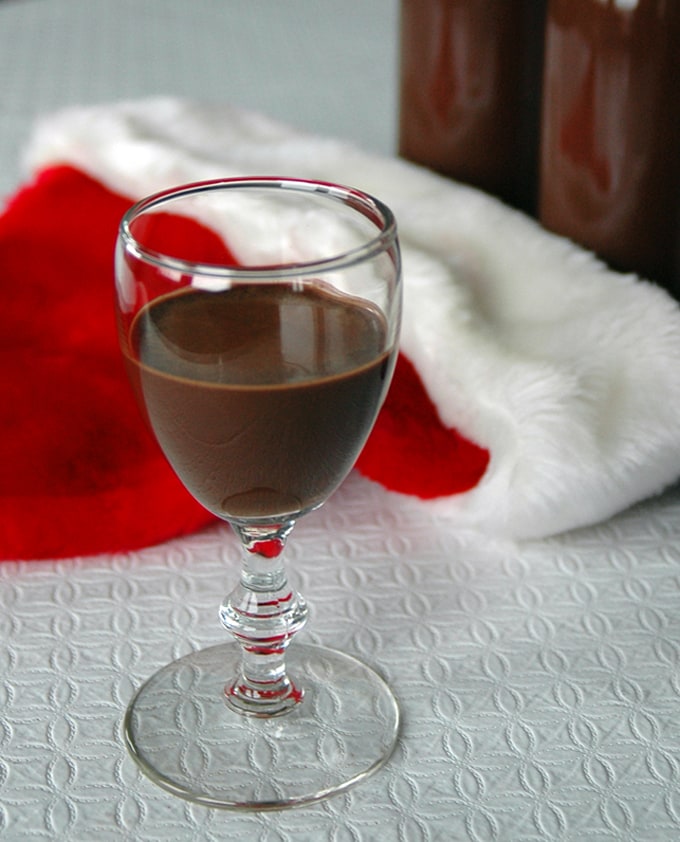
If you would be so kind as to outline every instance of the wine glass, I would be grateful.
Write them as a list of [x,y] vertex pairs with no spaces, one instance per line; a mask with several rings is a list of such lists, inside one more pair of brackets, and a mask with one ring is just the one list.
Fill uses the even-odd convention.
[[353,657],[327,648],[298,642],[287,648],[308,617],[305,600],[288,585],[283,558],[285,544],[298,518],[320,506],[346,477],[370,432],[390,382],[397,351],[401,305],[400,256],[394,217],[382,202],[353,188],[298,179],[260,177],[225,179],[182,186],[145,198],[129,210],[121,222],[116,249],[116,308],[121,346],[135,394],[154,434],[177,476],[204,507],[231,525],[243,548],[240,580],[219,608],[219,617],[234,641],[193,652],[161,669],[139,689],[126,714],[123,733],[132,755],[150,779],[178,796],[210,806],[235,809],[274,809],[312,802],[346,789],[378,769],[390,755],[398,737],[399,709],[391,690],[376,672]]

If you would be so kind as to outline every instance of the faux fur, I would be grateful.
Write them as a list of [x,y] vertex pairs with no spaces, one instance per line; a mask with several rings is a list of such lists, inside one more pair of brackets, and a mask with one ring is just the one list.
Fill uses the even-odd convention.
[[[117,195],[135,198],[178,183],[232,175],[270,174],[317,178],[349,184],[376,194],[392,207],[398,220],[404,258],[405,312],[400,369],[392,398],[398,402],[384,440],[372,439],[359,466],[395,493],[406,492],[449,520],[451,527],[472,527],[513,538],[543,536],[598,521],[665,487],[680,475],[680,310],[666,292],[636,278],[613,273],[588,254],[492,198],[396,159],[379,158],[336,140],[300,134],[259,114],[167,98],[65,110],[47,118],[37,127],[26,157],[27,172],[34,176],[58,163],[71,165]],[[413,442],[416,457],[398,443]],[[426,414],[410,429],[406,419]],[[424,465],[421,479],[411,468]]]

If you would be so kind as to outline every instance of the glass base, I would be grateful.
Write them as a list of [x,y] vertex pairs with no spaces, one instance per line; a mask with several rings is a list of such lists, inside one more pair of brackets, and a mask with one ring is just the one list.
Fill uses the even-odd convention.
[[238,810],[273,810],[310,803],[341,792],[369,776],[384,764],[396,745],[399,726],[399,709],[390,689],[378,674],[355,658],[327,648],[296,643],[291,646],[285,659],[292,680],[305,692],[303,701],[283,715],[265,718],[242,715],[230,709],[223,694],[240,667],[241,649],[235,644],[225,644],[194,652],[162,668],[141,687],[129,706],[124,723],[126,745],[143,771],[158,785],[180,797],[211,807]]

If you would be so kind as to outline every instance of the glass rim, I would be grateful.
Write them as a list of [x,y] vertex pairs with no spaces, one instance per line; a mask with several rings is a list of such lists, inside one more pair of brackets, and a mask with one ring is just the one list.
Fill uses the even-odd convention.
[[[229,177],[192,182],[175,186],[149,195],[133,204],[122,217],[119,226],[119,236],[127,252],[140,259],[165,269],[191,275],[201,275],[226,279],[263,279],[297,277],[347,268],[387,250],[397,242],[397,225],[393,212],[385,203],[365,191],[332,182],[311,179],[271,176],[246,176],[242,177]],[[320,259],[278,264],[246,265],[192,261],[169,255],[143,245],[136,239],[131,230],[133,220],[150,209],[158,208],[176,199],[202,193],[235,188],[246,189],[266,189],[325,195],[359,212],[376,226],[377,233],[360,246]]]

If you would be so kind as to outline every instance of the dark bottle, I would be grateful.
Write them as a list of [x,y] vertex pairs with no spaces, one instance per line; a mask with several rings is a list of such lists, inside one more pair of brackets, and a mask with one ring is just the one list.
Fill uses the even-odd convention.
[[545,0],[401,0],[399,154],[455,179],[475,185],[530,213],[536,210],[539,122]]
[[550,0],[546,25],[545,66],[540,175],[540,219],[546,227],[567,236],[595,252],[616,269],[636,272],[668,287],[676,297],[680,294],[678,239],[680,213],[680,2],[676,0]]

